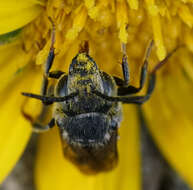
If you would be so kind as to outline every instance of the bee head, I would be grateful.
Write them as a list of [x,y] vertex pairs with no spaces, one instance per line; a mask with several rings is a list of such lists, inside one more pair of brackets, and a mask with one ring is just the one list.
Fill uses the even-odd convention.
[[96,73],[97,70],[98,72],[98,68],[96,64],[92,58],[85,52],[81,52],[83,53],[78,53],[73,59],[69,69],[69,75],[78,75],[83,76],[88,75],[92,75]]

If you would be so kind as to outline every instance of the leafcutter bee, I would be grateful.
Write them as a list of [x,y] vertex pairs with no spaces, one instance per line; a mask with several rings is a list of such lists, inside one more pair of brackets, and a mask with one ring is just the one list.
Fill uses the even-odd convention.
[[[48,125],[44,126],[38,123],[32,123],[34,130],[41,132],[42,131],[46,131],[53,127],[55,124],[58,126],[63,144],[64,156],[77,165],[81,171],[88,174],[92,174],[111,170],[117,165],[118,159],[117,144],[118,128],[122,119],[122,103],[131,104],[141,104],[147,101],[150,97],[155,86],[156,72],[169,57],[173,53],[171,53],[162,61],[157,64],[150,74],[146,94],[142,96],[136,96],[132,94],[138,93],[143,88],[146,76],[148,63],[148,59],[153,42],[149,45],[141,71],[139,88],[129,85],[129,72],[126,52],[124,47],[122,61],[123,79],[110,75],[100,70],[91,56],[89,56],[89,50],[87,41],[84,45],[73,59],[70,65],[68,74],[61,71],[50,71],[54,58],[55,27],[52,21],[53,26],[50,51],[46,63],[42,90],[42,94],[40,95],[29,93],[21,93],[25,96],[41,100],[44,105],[53,104],[53,116]],[[48,78],[53,78],[57,80],[57,83],[53,94],[48,94]]]

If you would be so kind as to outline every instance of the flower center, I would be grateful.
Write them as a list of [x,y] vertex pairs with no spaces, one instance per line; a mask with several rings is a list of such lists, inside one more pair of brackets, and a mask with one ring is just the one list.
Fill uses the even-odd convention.
[[[193,16],[191,12],[191,7],[186,3],[175,1],[171,1],[159,3],[147,0],[139,4],[137,0],[128,1],[124,0],[115,1],[103,0],[66,0],[48,0],[45,6],[45,11],[34,21],[25,28],[23,37],[24,49],[29,52],[38,65],[44,63],[48,54],[50,46],[50,39],[52,27],[48,17],[51,17],[56,26],[56,41],[54,46],[56,49],[56,54],[55,65],[59,67],[63,66],[68,67],[72,59],[78,52],[80,43],[86,39],[89,43],[89,53],[95,60],[99,67],[112,73],[122,75],[121,68],[118,63],[122,56],[121,49],[121,43],[127,44],[127,52],[131,70],[135,73],[141,64],[148,42],[153,38],[155,43],[157,56],[159,60],[163,59],[167,54],[170,51],[180,44],[182,32],[185,37],[185,42],[189,48],[193,51],[193,39],[190,28],[193,24]],[[185,29],[183,33],[181,26],[184,25]],[[159,61],[155,58],[155,62]]]

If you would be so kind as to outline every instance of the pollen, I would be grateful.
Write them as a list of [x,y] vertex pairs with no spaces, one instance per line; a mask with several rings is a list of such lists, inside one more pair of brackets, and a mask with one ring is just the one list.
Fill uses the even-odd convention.
[[190,51],[193,51],[192,29],[193,21],[192,7],[188,6],[189,1],[175,1],[159,2],[152,0],[146,0],[142,3],[137,0],[123,0],[113,1],[105,0],[101,1],[91,0],[66,1],[60,0],[49,0],[45,6],[46,11],[39,17],[25,28],[23,34],[23,42],[25,49],[29,54],[37,65],[42,65],[45,61],[49,51],[50,45],[51,24],[49,21],[48,16],[52,18],[56,26],[56,42],[54,46],[57,53],[55,64],[61,62],[60,66],[65,60],[65,66],[67,66],[78,51],[80,43],[85,40],[89,42],[89,53],[96,61],[99,66],[112,72],[116,72],[121,75],[121,70],[118,63],[121,57],[121,44],[127,44],[128,61],[132,63],[140,60],[144,55],[145,49],[149,41],[153,39],[155,43],[155,49],[156,55],[159,60],[163,60],[170,51],[178,46],[186,45]]
[[[88,53],[95,61],[98,68],[112,76],[123,78],[121,63],[123,53],[127,54],[130,72],[130,84],[139,88],[140,78],[140,73],[147,47],[150,41],[155,41],[149,59],[148,72],[152,71],[157,63],[162,60],[173,50],[178,47],[177,51],[169,58],[168,63],[159,72],[159,83],[156,88],[154,97],[142,108],[147,119],[149,129],[165,157],[182,175],[193,187],[192,152],[189,148],[192,143],[192,108],[193,56],[193,0],[146,0],[142,1],[136,0],[36,0],[22,1],[9,0],[1,2],[8,2],[8,9],[2,8],[0,14],[2,18],[2,34],[19,29],[19,34],[14,43],[1,44],[1,54],[2,66],[1,85],[3,102],[2,117],[2,122],[9,126],[4,130],[2,123],[3,136],[7,137],[7,129],[13,128],[13,123],[10,119],[11,112],[17,120],[13,131],[8,133],[10,137],[7,141],[2,140],[3,150],[8,150],[13,141],[21,143],[16,145],[22,149],[15,150],[15,157],[12,162],[12,151],[4,151],[4,155],[1,160],[6,163],[2,171],[4,179],[5,174],[15,163],[21,153],[30,133],[29,128],[26,128],[27,123],[18,107],[24,108],[25,113],[31,113],[36,118],[41,107],[31,100],[24,101],[20,94],[21,90],[39,93],[42,80],[42,71],[51,48],[52,20],[55,26],[55,41],[54,45],[55,56],[51,71],[59,70],[68,73],[69,65],[80,50],[82,42],[87,41],[89,45]],[[48,132],[48,136],[42,136],[46,141],[41,143],[40,153],[45,159],[45,153],[51,156],[46,156],[48,163],[52,160],[51,164],[45,164],[44,160],[39,157],[39,183],[44,183],[47,190],[50,186],[48,182],[53,178],[60,181],[54,185],[55,189],[72,187],[71,180],[65,180],[65,184],[61,183],[64,176],[72,178],[67,165],[61,170],[60,162],[64,160],[58,149],[53,147],[57,144],[56,137],[52,138]],[[130,111],[124,106],[125,114],[128,116],[123,124],[127,126],[131,122],[130,127],[123,127],[122,139],[119,145],[120,149],[120,168],[125,168],[126,176],[136,176],[139,172],[133,172],[133,162],[139,164],[137,147],[139,143],[138,134],[136,110],[133,106]],[[78,60],[87,62],[85,70],[96,71],[95,63],[87,59],[84,55],[79,53]],[[100,176],[100,180],[105,181],[105,187],[117,187],[118,182],[112,179],[118,175],[110,174],[113,178],[104,178]],[[126,183],[136,184],[135,180],[123,180],[120,186],[129,189],[140,189],[141,183],[133,186]],[[90,185],[95,184],[94,178],[82,180],[82,176],[76,175],[78,180],[77,185],[85,189],[85,182]],[[50,180],[43,175],[50,173],[44,170],[58,163],[57,175],[50,175]],[[53,83],[58,82],[54,79],[49,79],[50,89]],[[125,151],[125,147],[130,147],[131,144],[131,152]],[[165,117],[166,125],[158,115]],[[132,138],[128,138],[128,134],[133,134]],[[81,76],[76,75],[79,81]],[[22,137],[26,139],[24,144]],[[5,103],[6,98],[10,100]],[[122,171],[118,168],[116,172]],[[93,80],[97,77],[93,75]],[[58,151],[59,156],[55,156]],[[172,134],[173,139],[169,138]]]
[[128,3],[131,9],[137,10],[139,5],[138,0],[127,0]]
[[78,61],[81,62],[87,62],[88,60],[88,59],[85,53],[80,53],[77,58]]

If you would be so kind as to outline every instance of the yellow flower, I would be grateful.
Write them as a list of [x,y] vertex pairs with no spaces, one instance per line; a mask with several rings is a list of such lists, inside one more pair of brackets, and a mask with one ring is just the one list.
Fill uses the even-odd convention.
[[[56,42],[55,47],[57,53],[52,70],[59,69],[67,72],[72,59],[78,52],[80,43],[85,40],[89,41],[91,55],[102,70],[112,75],[122,76],[121,66],[118,62],[121,58],[121,43],[127,44],[128,59],[131,72],[131,84],[138,86],[140,70],[147,45],[150,39],[154,39],[155,47],[150,58],[149,71],[172,50],[179,45],[186,45],[175,53],[165,66],[159,71],[156,88],[151,99],[142,108],[146,117],[151,134],[166,159],[193,188],[193,153],[192,149],[193,141],[193,119],[192,115],[193,71],[193,0],[175,0],[161,1],[147,0],[139,2],[138,0],[119,0],[115,1],[107,0],[47,0],[8,0],[0,2],[0,34],[2,34],[0,38],[0,59],[1,71],[0,100],[1,104],[0,117],[1,124],[0,129],[0,182],[5,178],[16,162],[23,151],[31,133],[31,127],[29,121],[24,118],[20,110],[24,110],[35,118],[38,114],[41,106],[39,101],[25,98],[19,94],[23,91],[39,94],[42,74],[42,65],[45,61],[49,51],[50,43],[50,24],[48,16],[52,18],[56,25]],[[112,171],[94,176],[87,176],[79,172],[76,167],[64,159],[57,129],[56,127],[48,132],[40,136],[35,171],[35,182],[39,190],[59,189],[130,189],[137,190],[141,188],[139,133],[136,106],[125,105],[124,110],[124,118],[120,131],[120,139],[118,143],[118,148],[120,157],[118,167]],[[21,28],[23,29],[10,33],[9,32]]]

